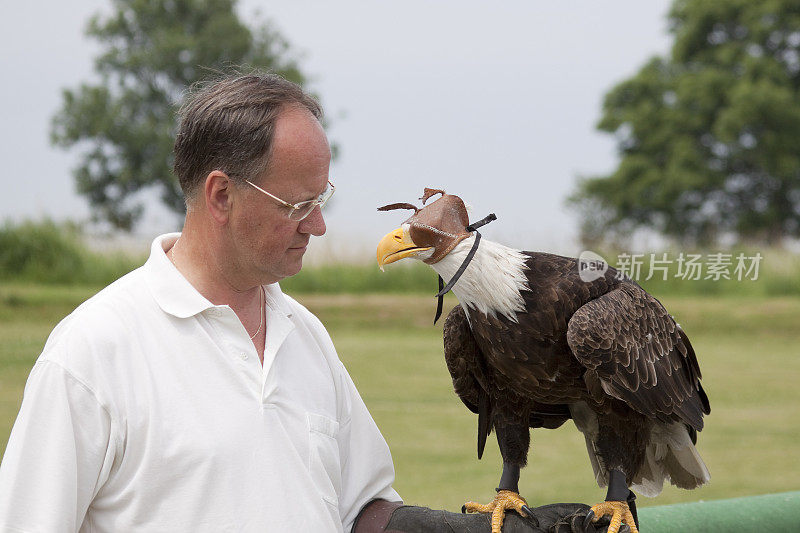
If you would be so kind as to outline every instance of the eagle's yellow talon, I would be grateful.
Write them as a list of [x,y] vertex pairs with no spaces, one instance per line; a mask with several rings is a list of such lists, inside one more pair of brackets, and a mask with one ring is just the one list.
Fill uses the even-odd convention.
[[635,521],[626,501],[607,501],[593,506],[592,505],[591,510],[595,516],[591,522],[596,522],[602,517],[606,515],[612,515],[610,523],[606,533],[618,533],[622,523],[627,524],[630,529],[631,533],[638,533]]
[[465,502],[463,510],[467,513],[491,513],[494,507],[490,505],[486,505],[475,502]]
[[492,517],[491,521],[492,527],[492,533],[500,533],[506,510],[514,509],[522,516],[527,516],[522,506],[527,506],[526,500],[514,492],[506,490],[500,490],[494,500],[487,505],[480,504],[475,502],[467,502],[462,508],[467,512],[491,513]]

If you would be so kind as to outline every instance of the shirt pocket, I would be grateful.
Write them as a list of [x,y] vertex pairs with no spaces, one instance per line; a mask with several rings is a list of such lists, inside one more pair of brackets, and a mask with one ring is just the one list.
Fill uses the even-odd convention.
[[337,438],[339,430],[339,423],[335,420],[322,415],[307,413],[309,436],[309,449],[308,468],[312,479],[323,499],[338,512],[338,495],[341,491],[341,465]]

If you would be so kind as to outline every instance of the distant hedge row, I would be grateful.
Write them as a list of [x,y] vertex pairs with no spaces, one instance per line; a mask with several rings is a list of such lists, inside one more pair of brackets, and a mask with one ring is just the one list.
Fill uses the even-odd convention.
[[[713,252],[683,254],[685,259],[692,255],[701,262],[704,269],[695,276],[680,275],[688,266],[684,263],[680,264],[681,252],[661,252],[657,254],[645,254],[632,260],[640,263],[637,281],[655,295],[716,295],[727,294],[760,296],[783,295],[800,295],[800,255],[777,249],[739,251]],[[0,230],[0,281],[7,282],[103,286],[142,264],[146,258],[118,253],[98,253],[87,248],[80,230],[76,225],[43,222],[5,223]],[[363,264],[332,264],[306,267],[296,276],[283,280],[281,284],[285,291],[300,293],[373,293],[377,292],[434,294],[437,289],[435,272],[417,260],[388,265],[386,273],[380,272],[374,262]],[[751,258],[761,254],[757,278],[753,272],[737,272],[737,256]],[[626,254],[606,253],[602,254],[612,266],[619,266]],[[723,268],[727,278],[712,273]],[[722,265],[714,259],[727,259],[728,264]],[[751,260],[744,266],[753,266]]]
[[73,224],[58,224],[49,220],[39,222],[5,223],[0,230],[0,280],[7,281],[58,284],[106,285],[140,265],[143,260],[120,253],[102,254],[89,250],[85,245],[79,227]]

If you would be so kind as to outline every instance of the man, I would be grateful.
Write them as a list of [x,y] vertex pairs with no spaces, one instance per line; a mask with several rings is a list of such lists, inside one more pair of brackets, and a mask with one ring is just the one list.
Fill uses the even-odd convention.
[[320,122],[320,106],[297,86],[276,76],[256,74],[221,80],[198,91],[184,107],[175,146],[175,167],[188,207],[183,233],[157,237],[145,265],[115,282],[75,310],[55,328],[32,371],[0,471],[0,531],[99,532],[349,531],[360,510],[373,500],[398,501],[390,452],[338,357],[326,331],[312,314],[280,290],[277,281],[299,272],[309,239],[326,233],[321,209],[334,190],[329,178],[330,149]]

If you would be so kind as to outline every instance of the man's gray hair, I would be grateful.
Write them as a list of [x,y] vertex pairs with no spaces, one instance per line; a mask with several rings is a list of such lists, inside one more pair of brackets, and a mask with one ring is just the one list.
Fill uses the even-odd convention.
[[222,171],[237,182],[255,178],[267,170],[277,117],[286,106],[295,105],[306,108],[320,121],[323,113],[318,102],[298,85],[272,73],[252,73],[245,75],[228,76],[197,84],[179,111],[180,122],[174,146],[174,170],[187,201],[193,198],[209,173],[215,170]]

